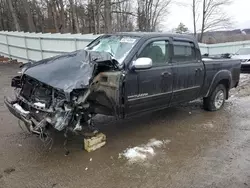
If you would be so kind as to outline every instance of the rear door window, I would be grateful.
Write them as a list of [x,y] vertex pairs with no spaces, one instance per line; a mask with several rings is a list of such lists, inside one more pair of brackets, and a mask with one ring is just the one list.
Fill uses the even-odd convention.
[[197,60],[196,56],[195,47],[194,43],[186,41],[173,41],[173,62],[180,62],[195,61]]

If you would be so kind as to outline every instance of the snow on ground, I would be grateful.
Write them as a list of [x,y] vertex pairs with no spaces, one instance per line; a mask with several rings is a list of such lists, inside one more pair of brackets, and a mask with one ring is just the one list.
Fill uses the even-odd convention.
[[232,88],[230,91],[230,96],[229,101],[233,101],[238,99],[239,97],[243,97],[250,96],[250,74],[240,74],[240,80],[239,84],[237,88]]
[[150,139],[148,143],[146,144],[142,144],[142,145],[131,148],[126,149],[121,155],[125,157],[130,163],[134,163],[141,162],[145,161],[151,157],[153,157],[155,154],[155,148],[160,148],[167,144],[171,142],[170,140],[162,140]]
[[250,74],[240,74],[240,83],[242,83],[246,82],[250,80]]

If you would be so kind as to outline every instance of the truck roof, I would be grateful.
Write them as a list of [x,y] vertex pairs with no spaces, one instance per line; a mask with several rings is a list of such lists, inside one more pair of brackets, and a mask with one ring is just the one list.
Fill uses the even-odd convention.
[[172,37],[185,38],[193,40],[195,40],[194,36],[190,34],[191,35],[185,34],[180,34],[170,33],[154,32],[119,32],[115,33],[115,35],[119,35],[134,36],[146,38],[159,37]]

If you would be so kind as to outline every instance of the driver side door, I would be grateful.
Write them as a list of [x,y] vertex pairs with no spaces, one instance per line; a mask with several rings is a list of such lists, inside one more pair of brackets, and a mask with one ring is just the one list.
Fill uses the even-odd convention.
[[[127,76],[127,81],[133,81],[129,79],[134,77],[134,83],[131,82],[126,84],[136,84],[135,79],[136,77],[137,85],[137,91],[135,94],[131,95],[128,94],[127,97],[126,114],[133,115],[144,112],[156,110],[162,108],[168,107],[170,103],[172,92],[173,85],[172,66],[170,63],[169,58],[170,49],[169,40],[164,38],[165,39],[154,39],[146,42],[142,47],[135,59],[143,57],[152,58],[152,66],[150,69],[134,70],[130,70]],[[128,87],[135,87],[134,85],[132,86],[131,85]]]

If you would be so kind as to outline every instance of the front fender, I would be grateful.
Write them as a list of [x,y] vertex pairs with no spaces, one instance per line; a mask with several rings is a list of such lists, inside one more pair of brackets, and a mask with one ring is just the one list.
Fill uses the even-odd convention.
[[214,75],[214,76],[211,83],[210,84],[209,88],[205,96],[206,97],[210,96],[210,95],[213,91],[216,86],[223,80],[227,80],[228,82],[229,88],[227,89],[231,88],[232,75],[230,71],[226,70],[222,70],[218,72]]
[[123,116],[122,107],[123,104],[122,101],[123,96],[122,91],[122,84],[124,77],[123,73],[120,71],[111,71],[107,72],[102,72],[97,75],[94,79],[90,89],[91,89],[91,93],[89,99],[92,101],[96,101],[97,106],[95,106],[95,108],[100,114],[109,115],[113,115],[117,117],[119,116]]

